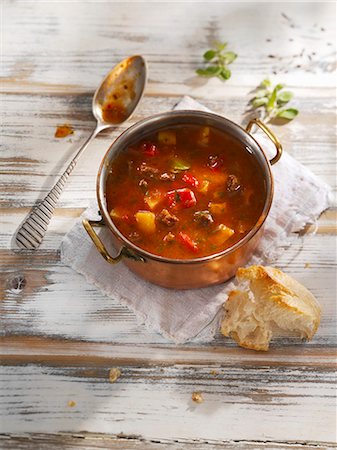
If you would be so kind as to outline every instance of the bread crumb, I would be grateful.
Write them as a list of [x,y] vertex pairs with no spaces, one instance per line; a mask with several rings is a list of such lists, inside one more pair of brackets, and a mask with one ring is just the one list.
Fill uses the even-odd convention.
[[214,376],[217,376],[218,375],[218,371],[216,370],[211,370],[210,374]]
[[192,395],[192,400],[197,403],[202,403],[204,400],[201,392],[193,392]]
[[109,382],[112,383],[116,382],[119,377],[121,376],[121,372],[119,368],[111,368],[109,372]]
[[74,133],[74,131],[72,127],[68,124],[64,124],[64,125],[57,126],[54,137],[55,136],[57,138],[63,138]]
[[67,404],[69,408],[70,407],[75,407],[76,406],[76,402],[73,400],[69,400]]
[[310,268],[311,266],[311,264],[307,262],[306,264],[305,262],[304,268]]

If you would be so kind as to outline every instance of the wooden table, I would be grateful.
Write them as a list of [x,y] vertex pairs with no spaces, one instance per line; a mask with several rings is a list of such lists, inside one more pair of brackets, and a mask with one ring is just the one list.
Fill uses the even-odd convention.
[[[304,344],[292,339],[275,340],[269,353],[258,353],[242,349],[218,335],[212,343],[175,346],[159,335],[147,331],[126,308],[104,295],[59,260],[59,248],[62,239],[95,195],[95,179],[99,163],[111,142],[126,126],[154,113],[171,109],[184,93],[193,96],[215,111],[241,124],[251,90],[266,76],[287,84],[295,94],[294,103],[301,113],[291,124],[275,128],[286,150],[336,189],[335,90],[335,3],[264,4],[260,3],[154,3],[3,1],[2,110],[3,126],[1,160],[1,371],[1,447],[5,449],[104,448],[129,449],[308,448],[331,448],[336,442],[335,364],[336,360],[336,246],[335,229],[336,209],[330,209],[319,219],[316,235],[309,226],[277,262],[277,266],[304,283],[320,301],[323,311],[321,326],[312,342]],[[41,248],[35,253],[18,253],[11,250],[13,234],[34,203],[49,190],[78,146],[95,126],[90,110],[93,92],[105,73],[122,58],[137,53],[144,55],[149,64],[149,81],[144,99],[130,122],[117,130],[103,132],[91,145],[71,176]],[[226,83],[196,77],[194,71],[201,63],[203,53],[214,39],[225,39],[239,56],[232,66],[233,77]],[[70,122],[76,131],[67,139],[54,139],[55,126]],[[119,367],[123,374],[115,384],[109,383],[108,376],[111,367]],[[200,390],[205,398],[202,404],[193,403],[190,396]]]

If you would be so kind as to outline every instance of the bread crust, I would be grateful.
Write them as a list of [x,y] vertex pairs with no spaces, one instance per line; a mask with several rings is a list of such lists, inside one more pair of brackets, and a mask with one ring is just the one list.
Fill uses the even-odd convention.
[[239,287],[231,292],[225,305],[226,313],[221,326],[221,332],[226,336],[231,336],[240,346],[259,351],[268,351],[270,341],[273,335],[294,336],[310,340],[316,332],[320,322],[321,308],[314,296],[302,285],[290,276],[275,268],[260,266],[249,266],[251,267],[238,269],[236,276]]

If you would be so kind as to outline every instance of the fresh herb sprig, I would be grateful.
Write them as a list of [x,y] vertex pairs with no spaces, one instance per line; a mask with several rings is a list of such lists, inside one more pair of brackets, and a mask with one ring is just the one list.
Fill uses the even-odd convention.
[[274,119],[279,118],[284,119],[289,121],[294,119],[298,115],[299,111],[295,108],[284,108],[293,98],[293,93],[284,89],[284,84],[278,84],[273,87],[272,88],[270,80],[266,79],[261,82],[250,102],[254,109],[260,109],[263,113],[263,119],[268,122],[272,121]]
[[218,77],[220,80],[225,81],[231,77],[231,72],[228,67],[237,57],[237,54],[231,51],[225,51],[228,43],[215,42],[213,48],[206,51],[203,56],[206,67],[197,69],[196,72],[198,75],[206,77]]

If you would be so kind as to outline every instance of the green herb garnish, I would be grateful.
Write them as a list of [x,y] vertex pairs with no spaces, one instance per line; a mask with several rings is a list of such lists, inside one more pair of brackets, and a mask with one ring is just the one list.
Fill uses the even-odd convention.
[[171,172],[176,173],[190,169],[191,166],[188,164],[180,160],[176,159],[171,162]]
[[214,48],[206,51],[203,56],[206,66],[205,68],[200,68],[196,70],[196,73],[201,76],[208,77],[218,77],[220,80],[225,81],[231,77],[231,72],[227,66],[233,62],[237,58],[237,54],[231,51],[225,51],[227,43],[214,42]]
[[253,108],[259,109],[264,112],[263,119],[268,122],[277,118],[281,118],[289,121],[295,118],[299,112],[296,108],[283,108],[293,99],[293,93],[284,89],[284,84],[278,84],[274,87],[271,86],[271,83],[267,78],[261,82],[250,102]]

